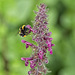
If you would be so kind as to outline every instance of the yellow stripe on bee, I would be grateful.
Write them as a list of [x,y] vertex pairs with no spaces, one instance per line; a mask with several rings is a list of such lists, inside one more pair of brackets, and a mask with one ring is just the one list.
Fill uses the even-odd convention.
[[23,24],[22,29],[24,29],[25,25],[24,26]]
[[26,37],[26,35],[23,36]]

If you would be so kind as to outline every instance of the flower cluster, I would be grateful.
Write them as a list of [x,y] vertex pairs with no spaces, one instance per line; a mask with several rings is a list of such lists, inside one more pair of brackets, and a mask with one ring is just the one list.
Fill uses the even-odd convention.
[[28,65],[30,62],[30,67],[31,67],[30,71],[28,73],[29,75],[33,74],[31,75],[42,75],[43,73],[46,74],[47,73],[47,69],[44,64],[45,62],[47,64],[48,63],[48,59],[46,55],[47,51],[47,49],[50,53],[50,54],[54,53],[52,51],[52,46],[54,46],[54,44],[52,44],[52,42],[53,38],[50,38],[50,37],[52,33],[50,32],[49,31],[47,27],[48,23],[47,15],[46,14],[47,10],[46,9],[46,5],[44,4],[40,4],[39,8],[38,6],[39,11],[34,13],[38,15],[35,17],[34,25],[33,23],[33,27],[32,29],[30,25],[27,25],[27,28],[29,28],[30,32],[33,32],[33,35],[32,40],[36,42],[37,42],[38,46],[35,45],[24,40],[21,40],[23,41],[21,42],[26,44],[26,48],[28,48],[30,45],[33,49],[33,53],[31,57],[27,58],[21,58],[21,60],[25,61],[25,66],[29,66]]

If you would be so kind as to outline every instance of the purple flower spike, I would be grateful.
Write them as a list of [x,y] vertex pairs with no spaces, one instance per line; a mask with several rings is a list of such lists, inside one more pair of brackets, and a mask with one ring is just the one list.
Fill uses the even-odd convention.
[[30,45],[33,49],[32,48],[33,51],[31,57],[27,58],[21,58],[21,60],[25,61],[25,66],[28,66],[30,62],[30,68],[31,68],[29,72],[28,70],[28,75],[43,75],[44,72],[45,74],[46,75],[47,71],[47,70],[44,64],[48,64],[48,57],[46,56],[47,54],[47,49],[51,55],[52,53],[53,55],[52,46],[56,46],[53,44],[52,43],[53,38],[50,37],[52,33],[53,32],[49,32],[47,25],[48,25],[48,21],[47,17],[48,17],[46,13],[47,12],[46,7],[46,5],[44,4],[40,4],[40,6],[38,6],[39,11],[34,13],[36,13],[36,15],[35,20],[33,25],[33,29],[30,25],[27,25],[28,30],[29,28],[29,33],[32,32],[33,33],[32,40],[36,42],[37,44],[37,46],[24,40],[21,40],[23,41],[21,42],[26,44],[26,50]]

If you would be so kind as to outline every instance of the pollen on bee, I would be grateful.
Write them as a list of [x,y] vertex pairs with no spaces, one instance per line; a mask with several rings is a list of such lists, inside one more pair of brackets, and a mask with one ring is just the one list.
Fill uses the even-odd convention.
[[24,29],[25,25],[24,26],[23,24],[22,29]]
[[23,36],[26,37],[26,35]]
[[19,34],[21,33],[20,31]]

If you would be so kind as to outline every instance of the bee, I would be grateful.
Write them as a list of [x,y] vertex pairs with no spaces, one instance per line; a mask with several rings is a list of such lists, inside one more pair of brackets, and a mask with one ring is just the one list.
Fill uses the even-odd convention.
[[24,25],[23,26],[19,28],[19,35],[23,37],[27,37],[25,36],[29,34],[29,29]]

